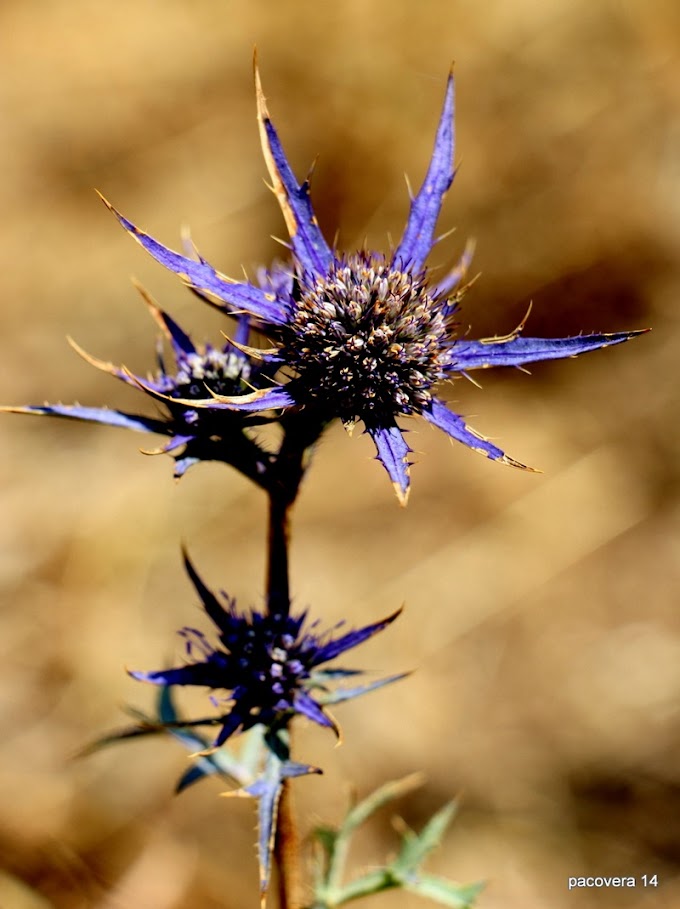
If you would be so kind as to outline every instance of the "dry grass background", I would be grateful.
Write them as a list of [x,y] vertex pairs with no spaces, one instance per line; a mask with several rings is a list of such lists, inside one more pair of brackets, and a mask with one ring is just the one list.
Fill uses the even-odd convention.
[[[0,185],[2,278],[0,397],[7,403],[59,400],[132,407],[139,399],[81,362],[62,340],[68,332],[94,354],[145,371],[156,333],[127,279],[133,272],[175,316],[201,337],[219,338],[220,321],[124,236],[91,191],[96,185],[138,223],[172,246],[185,221],[206,258],[232,275],[276,256],[283,222],[266,187],[254,120],[251,55],[257,42],[271,110],[298,174],[319,154],[313,194],[323,229],[349,248],[364,239],[381,248],[401,230],[408,206],[403,171],[417,184],[425,170],[450,60],[455,59],[458,79],[458,155],[464,161],[443,214],[440,228],[460,227],[434,257],[440,265],[453,262],[468,234],[477,237],[479,280],[464,311],[475,333],[505,332],[515,326],[533,299],[532,335],[654,326],[654,333],[627,346],[567,362],[484,376],[484,392],[461,382],[451,392],[460,409],[513,455],[546,471],[530,476],[487,462],[415,422],[410,440],[419,453],[409,508],[401,512],[366,440],[331,431],[321,446],[296,514],[293,581],[297,604],[364,623],[407,603],[401,622],[363,650],[362,663],[387,672],[418,668],[409,681],[340,710],[347,742],[335,751],[328,735],[301,729],[300,755],[327,768],[325,776],[298,782],[303,824],[337,820],[350,793],[423,767],[429,782],[399,810],[416,827],[451,794],[461,794],[460,816],[431,865],[460,880],[488,878],[482,909],[679,906],[680,845],[679,397],[677,389],[680,209],[680,11],[674,0],[500,0],[409,3],[234,0],[4,1],[0,9]],[[256,904],[253,805],[220,800],[211,782],[173,800],[170,790],[187,757],[169,742],[129,745],[77,762],[71,755],[93,736],[119,723],[121,703],[150,704],[154,692],[127,679],[122,667],[154,668],[179,653],[173,630],[200,620],[196,600],[180,567],[179,540],[185,539],[206,579],[251,603],[262,602],[263,498],[226,467],[206,464],[173,488],[170,461],[139,456],[139,436],[45,420],[4,416],[0,431],[0,566],[3,656],[0,665],[0,908],[5,909],[222,909]],[[566,892],[569,874],[659,874],[659,889]],[[366,833],[355,858],[370,865],[395,843],[387,814]],[[373,907],[421,905],[387,893]]]

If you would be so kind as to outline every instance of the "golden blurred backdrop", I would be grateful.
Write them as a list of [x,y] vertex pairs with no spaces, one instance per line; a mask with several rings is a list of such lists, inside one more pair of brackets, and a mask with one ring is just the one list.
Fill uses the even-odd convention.
[[[653,326],[653,333],[626,346],[532,369],[484,374],[484,391],[460,381],[450,400],[512,455],[545,471],[532,476],[485,461],[414,420],[409,441],[417,453],[409,508],[400,510],[367,439],[334,428],[323,441],[297,507],[292,565],[295,603],[335,620],[365,623],[407,604],[400,622],[361,650],[357,662],[383,672],[416,669],[407,681],[338,710],[346,742],[336,750],[331,735],[300,725],[299,758],[325,767],[325,776],[297,782],[302,829],[338,820],[351,795],[422,767],[428,780],[398,811],[415,828],[452,795],[460,796],[460,813],[430,867],[462,881],[488,879],[480,909],[680,906],[680,584],[679,277],[675,263],[680,235],[680,8],[674,0],[560,0],[267,2],[263,0],[44,0],[0,5],[1,401],[10,404],[58,401],[148,409],[141,396],[85,365],[65,343],[67,333],[95,355],[144,373],[152,364],[155,328],[128,279],[133,273],[196,337],[218,341],[222,322],[125,236],[92,192],[96,186],[141,226],[173,247],[185,222],[202,253],[222,271],[236,276],[276,257],[284,223],[266,186],[255,121],[251,58],[256,43],[272,115],[299,176],[318,154],[313,195],[322,229],[342,247],[387,245],[402,229],[409,203],[402,173],[416,186],[425,172],[450,62],[456,63],[458,173],[439,226],[459,230],[435,251],[435,264],[450,265],[473,235],[481,277],[465,301],[464,320],[476,336],[509,332],[533,302],[528,334],[552,335]],[[264,497],[226,466],[202,465],[174,486],[170,459],[139,456],[146,439],[117,430],[5,415],[0,422],[0,572],[3,654],[0,663],[0,909],[224,909],[257,905],[253,804],[219,799],[217,781],[171,796],[187,755],[169,739],[119,746],[81,761],[72,757],[86,742],[122,722],[121,704],[152,705],[154,691],[129,679],[123,668],[156,668],[182,652],[174,631],[186,623],[208,627],[181,567],[178,545],[184,539],[206,581],[256,606],[263,598]],[[567,891],[569,875],[658,873],[657,889]],[[356,851],[357,866],[373,865],[397,843],[388,811],[366,831]],[[373,909],[424,904],[390,893],[374,898]]]

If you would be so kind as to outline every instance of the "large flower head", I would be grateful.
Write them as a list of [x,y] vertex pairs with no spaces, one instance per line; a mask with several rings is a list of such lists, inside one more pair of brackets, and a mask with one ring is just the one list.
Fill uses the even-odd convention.
[[522,337],[520,328],[507,336],[473,340],[458,337],[455,315],[465,289],[462,283],[469,264],[470,248],[445,278],[432,282],[425,263],[436,241],[435,230],[443,199],[454,178],[454,81],[450,73],[429,167],[420,190],[412,200],[406,228],[398,245],[389,256],[363,251],[346,254],[332,249],[321,234],[310,200],[308,180],[298,184],[271,120],[256,69],[258,117],[265,161],[289,232],[292,259],[287,280],[279,279],[264,287],[228,280],[203,259],[196,261],[166,248],[114,210],[122,225],[162,264],[182,277],[188,285],[207,294],[228,312],[247,311],[272,339],[275,347],[262,353],[263,361],[278,369],[285,384],[238,397],[213,393],[197,406],[262,412],[274,408],[301,408],[318,415],[320,426],[337,417],[347,424],[361,419],[403,503],[409,488],[409,451],[399,420],[416,413],[462,443],[492,459],[518,467],[524,467],[473,430],[437,396],[437,384],[476,369],[498,366],[520,366],[537,361],[569,357],[628,340],[639,332],[588,335],[558,339]]
[[185,565],[206,612],[218,630],[218,647],[213,646],[203,633],[193,628],[184,628],[180,633],[185,640],[189,662],[181,667],[150,672],[132,672],[133,678],[161,685],[202,686],[225,693],[223,700],[231,706],[220,718],[222,727],[214,743],[217,747],[234,733],[259,725],[271,729],[300,713],[321,726],[334,728],[334,722],[324,709],[325,705],[353,698],[402,677],[389,677],[355,687],[329,691],[327,686],[330,681],[362,674],[356,670],[322,667],[328,662],[362,643],[391,623],[398,616],[397,612],[383,620],[334,637],[331,632],[319,632],[317,623],[308,623],[305,611],[295,616],[278,612],[239,611],[234,600],[224,594],[221,600],[208,589],[185,555]]
[[[72,346],[92,365],[143,391],[156,401],[160,416],[152,417],[99,407],[58,404],[2,408],[14,412],[55,416],[127,428],[141,432],[165,435],[170,439],[160,448],[145,453],[170,453],[175,459],[175,477],[180,478],[191,465],[203,460],[216,460],[232,464],[259,483],[264,483],[270,456],[256,444],[246,430],[264,421],[255,414],[191,406],[194,399],[202,404],[207,392],[229,396],[248,395],[264,381],[269,388],[268,367],[262,360],[248,357],[246,344],[249,338],[249,321],[246,315],[239,316],[233,339],[220,347],[196,344],[169,315],[159,308],[142,288],[138,288],[171,351],[173,362],[166,364],[161,342],[157,349],[157,371],[143,379],[125,368],[92,357],[71,341]],[[263,274],[263,281],[270,281],[269,276]]]

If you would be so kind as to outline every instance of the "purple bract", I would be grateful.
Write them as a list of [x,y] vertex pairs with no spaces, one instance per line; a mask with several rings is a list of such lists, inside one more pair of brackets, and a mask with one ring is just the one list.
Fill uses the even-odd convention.
[[[291,261],[285,269],[279,266],[256,284],[234,281],[221,274],[204,259],[175,253],[144,232],[108,205],[128,232],[159,262],[182,278],[189,286],[229,314],[247,314],[254,326],[269,335],[273,347],[258,354],[263,381],[232,392],[206,382],[207,390],[196,384],[192,396],[182,396],[178,384],[166,391],[150,383],[136,382],[169,406],[189,408],[198,424],[200,411],[264,414],[269,411],[304,412],[308,421],[321,429],[336,417],[349,426],[359,419],[372,439],[403,505],[409,491],[409,449],[399,420],[418,414],[453,438],[487,457],[519,468],[525,467],[471,428],[436,395],[437,384],[480,369],[498,366],[520,367],[536,361],[565,358],[625,341],[642,332],[634,331],[553,339],[522,337],[523,323],[510,335],[474,340],[458,337],[457,310],[468,285],[462,283],[471,259],[471,245],[445,278],[432,282],[425,264],[436,241],[435,229],[445,194],[454,179],[454,81],[450,73],[429,168],[419,192],[412,200],[404,235],[390,256],[364,250],[346,254],[331,248],[322,235],[311,204],[308,181],[297,183],[271,120],[256,69],[257,106],[263,153],[290,236]],[[113,415],[102,417],[102,411],[60,407],[24,408],[24,412],[45,413],[114,422]],[[117,423],[149,431],[149,421],[116,414]],[[191,433],[175,428],[167,451],[192,438]],[[195,456],[189,449],[182,465],[206,456],[200,444]]]
[[180,633],[186,642],[187,655],[192,662],[178,668],[149,672],[131,672],[134,678],[160,685],[201,686],[229,693],[225,700],[231,703],[230,709],[220,717],[222,728],[213,745],[219,746],[233,734],[260,725],[270,729],[279,724],[285,725],[294,714],[300,714],[322,726],[335,728],[335,723],[325,710],[324,705],[351,699],[399,679],[402,675],[387,677],[362,685],[329,691],[327,686],[329,682],[360,675],[361,671],[341,668],[323,669],[322,665],[364,642],[391,623],[400,611],[380,621],[332,638],[331,632],[317,632],[317,623],[307,624],[305,612],[295,616],[274,612],[239,612],[234,600],[225,595],[221,600],[207,588],[185,555],[185,565],[206,612],[218,629],[219,647],[213,647],[201,632],[192,628],[184,628]]

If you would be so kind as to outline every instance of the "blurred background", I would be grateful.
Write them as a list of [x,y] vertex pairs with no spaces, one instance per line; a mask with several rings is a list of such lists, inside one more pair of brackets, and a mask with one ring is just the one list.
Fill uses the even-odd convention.
[[[409,204],[403,173],[418,187],[427,165],[450,62],[456,62],[458,174],[439,224],[458,231],[435,250],[433,265],[450,266],[473,235],[480,279],[466,299],[463,320],[475,336],[509,332],[534,301],[527,334],[547,336],[653,327],[652,335],[578,360],[483,374],[483,391],[461,381],[448,392],[457,409],[516,458],[545,471],[533,476],[486,461],[415,420],[408,440],[417,453],[410,506],[400,510],[367,439],[335,428],[323,439],[297,508],[292,564],[295,601],[334,621],[370,622],[406,603],[400,622],[361,650],[357,663],[384,672],[417,669],[410,680],[337,710],[346,743],[300,724],[298,758],[325,767],[325,776],[297,782],[302,830],[338,821],[351,796],[422,767],[428,782],[397,809],[414,828],[454,794],[460,798],[460,814],[430,868],[463,881],[488,879],[481,909],[679,906],[680,902],[680,500],[677,366],[680,349],[680,279],[676,264],[680,227],[680,8],[674,0],[535,0],[447,2],[204,0],[44,0],[40,4],[5,0],[0,7],[1,400],[7,404],[78,401],[154,412],[142,396],[87,366],[65,343],[67,333],[95,355],[143,372],[152,367],[156,329],[128,278],[134,274],[196,338],[219,341],[223,322],[127,238],[94,195],[96,186],[140,226],[175,248],[184,223],[207,260],[235,277],[279,256],[284,223],[268,189],[257,137],[251,62],[256,43],[270,108],[298,176],[318,157],[312,196],[323,230],[344,249],[367,243],[383,250],[402,230]],[[121,704],[151,708],[155,691],[127,678],[124,667],[155,669],[182,653],[174,630],[187,623],[208,629],[180,563],[179,543],[185,540],[204,579],[254,606],[263,603],[264,498],[225,465],[201,465],[175,487],[170,459],[140,456],[149,439],[119,430],[5,415],[0,422],[0,584],[2,592],[0,683],[0,909],[219,909],[257,905],[253,804],[219,799],[220,784],[211,780],[175,799],[171,791],[188,758],[171,740],[139,742],[74,761],[80,747],[123,721]],[[569,875],[659,875],[657,889],[566,891]],[[375,864],[396,845],[389,811],[366,830],[355,855],[357,869]],[[388,893],[373,900],[374,909],[425,904]]]

